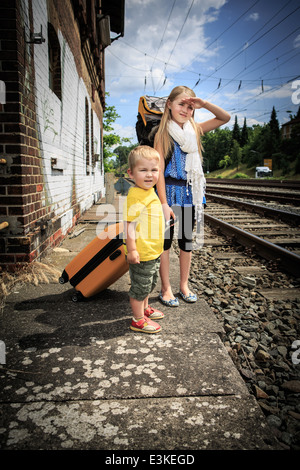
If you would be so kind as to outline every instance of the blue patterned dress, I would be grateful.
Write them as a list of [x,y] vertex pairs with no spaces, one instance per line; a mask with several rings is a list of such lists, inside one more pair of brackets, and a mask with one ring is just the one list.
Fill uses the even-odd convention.
[[171,207],[174,205],[185,206],[192,206],[192,195],[191,186],[186,184],[187,182],[187,174],[185,170],[186,158],[186,153],[182,151],[178,143],[174,140],[174,150],[171,159],[167,165],[164,172],[166,187],[167,204]]

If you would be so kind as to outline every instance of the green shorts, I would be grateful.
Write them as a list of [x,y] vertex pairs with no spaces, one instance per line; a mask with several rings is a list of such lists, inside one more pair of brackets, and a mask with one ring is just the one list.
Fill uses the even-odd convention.
[[140,264],[129,264],[129,271],[131,282],[131,286],[129,292],[130,297],[140,301],[144,300],[152,291],[155,287],[157,283],[159,271],[160,263],[160,257],[156,259],[148,261],[141,261]]

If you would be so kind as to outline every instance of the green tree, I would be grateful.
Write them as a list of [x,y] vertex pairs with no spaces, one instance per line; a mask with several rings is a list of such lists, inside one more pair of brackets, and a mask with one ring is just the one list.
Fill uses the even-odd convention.
[[235,164],[237,167],[238,170],[239,168],[242,157],[242,152],[239,143],[235,140],[233,140],[233,144],[231,154],[231,159],[234,165]]
[[[104,132],[103,139],[103,149],[104,171],[112,171],[114,165],[112,159],[116,155],[113,148],[119,145],[124,142],[130,142],[130,138],[122,138],[115,133],[112,124],[120,117],[117,112],[115,106],[106,106],[103,117],[103,128]],[[107,91],[105,96],[109,97],[109,93]]]
[[246,145],[248,141],[248,130],[246,120],[246,118],[244,118],[244,122],[243,127],[241,133],[241,138],[240,143],[241,147],[245,147],[243,146]]
[[268,145],[269,157],[270,157],[274,154],[278,154],[279,150],[280,150],[281,140],[281,133],[279,124],[274,106],[273,106],[269,124],[268,124],[270,132],[269,131]]
[[126,165],[127,168],[128,160],[128,156],[131,150],[136,147],[136,144],[134,144],[130,146],[120,146],[114,149],[114,152],[117,157],[115,161],[115,163],[114,167],[119,170]]
[[239,125],[237,120],[237,116],[235,116],[235,122],[232,131],[232,140],[231,144],[233,147],[234,141],[235,141],[239,143],[240,145],[241,139],[241,133]]
[[280,130],[279,123],[277,118],[277,114],[275,109],[273,105],[270,121],[269,124],[271,135],[275,140],[278,143],[279,142],[281,133]]
[[247,165],[249,167],[260,165],[262,165],[263,154],[262,153],[263,150],[262,145],[262,140],[263,130],[265,126],[263,127],[259,125],[254,125],[249,135],[248,142],[244,147],[242,152],[243,154],[243,160]]
[[219,161],[219,167],[221,168],[225,168],[229,167],[232,163],[232,161],[229,155],[225,155],[223,159]]
[[202,137],[203,146],[204,148],[203,157],[204,161],[203,164],[205,172],[209,171],[213,171],[219,168],[219,161],[223,159],[226,154],[227,156],[230,152],[231,142],[231,130],[227,128],[223,129],[219,128],[214,131],[207,133]]

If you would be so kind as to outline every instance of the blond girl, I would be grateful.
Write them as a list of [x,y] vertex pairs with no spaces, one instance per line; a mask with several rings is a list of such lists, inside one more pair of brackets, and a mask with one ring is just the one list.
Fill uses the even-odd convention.
[[[192,233],[196,222],[200,223],[203,218],[203,200],[205,193],[205,179],[202,167],[202,154],[201,135],[213,130],[230,121],[230,115],[221,108],[198,97],[190,88],[183,86],[176,86],[168,97],[163,115],[155,137],[154,146],[160,155],[160,175],[156,186],[158,195],[162,205],[165,218],[167,222],[172,218],[179,220],[178,233],[178,242],[180,250],[180,296],[187,302],[197,302],[197,296],[190,291],[188,284],[192,251]],[[161,292],[159,298],[164,305],[174,307],[179,305],[178,299],[173,294],[169,276],[169,254],[174,234],[174,226],[171,226],[166,234],[164,249],[161,259],[160,271],[161,281]],[[194,119],[194,110],[204,108],[213,114],[213,118],[201,123],[196,123]]]

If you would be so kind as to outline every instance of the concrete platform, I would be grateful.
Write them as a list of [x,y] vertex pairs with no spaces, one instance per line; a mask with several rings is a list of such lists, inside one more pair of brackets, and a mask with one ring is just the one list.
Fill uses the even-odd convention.
[[[166,308],[158,301],[159,285],[151,296],[151,304],[165,312],[165,318],[160,321],[162,332],[156,335],[135,334],[129,329],[131,314],[128,298],[129,278],[127,273],[110,288],[91,299],[75,303],[71,299],[74,289],[68,284],[61,285],[57,283],[17,287],[7,300],[1,319],[1,338],[6,344],[6,364],[0,367],[1,384],[0,397],[1,424],[0,435],[1,449],[23,450],[27,449],[58,450],[62,449],[127,451],[132,450],[178,450],[182,451],[213,450],[277,450],[282,448],[273,436],[255,399],[251,396],[222,343],[223,328],[205,301],[201,299],[195,304],[187,304],[181,299],[179,308]],[[95,236],[95,224],[88,224],[80,236],[64,240],[62,247],[65,251],[54,252],[45,260],[62,270],[71,258]],[[178,258],[173,252],[171,277],[175,293],[179,283]]]

